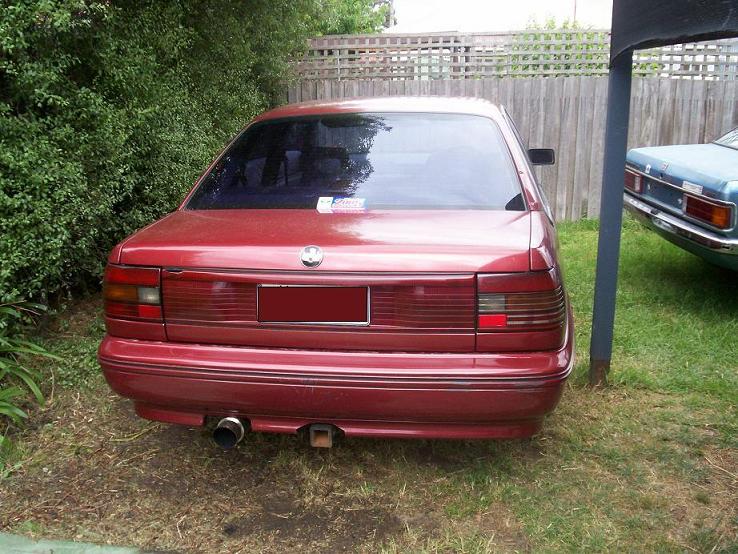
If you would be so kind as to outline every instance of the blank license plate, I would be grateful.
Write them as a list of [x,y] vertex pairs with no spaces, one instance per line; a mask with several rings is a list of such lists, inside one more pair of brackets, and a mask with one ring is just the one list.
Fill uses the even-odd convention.
[[260,285],[257,292],[258,321],[266,323],[282,323],[364,325],[369,324],[369,287],[294,286]]

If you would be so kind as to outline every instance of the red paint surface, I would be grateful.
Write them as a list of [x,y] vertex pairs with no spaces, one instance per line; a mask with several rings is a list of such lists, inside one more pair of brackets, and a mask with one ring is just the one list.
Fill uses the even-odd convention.
[[[177,211],[124,241],[114,263],[133,265],[159,265],[163,267],[229,269],[292,270],[312,273],[365,271],[378,272],[520,272],[529,270],[530,212],[426,210],[372,211],[361,214],[326,214],[311,210],[243,210]],[[300,250],[308,244],[320,245],[325,257],[319,267],[307,271],[300,261]]]
[[[522,212],[470,210],[392,210],[323,215],[315,210],[249,210],[177,211],[126,239],[111,251],[110,263],[161,268],[162,323],[138,321],[132,316],[105,317],[108,333],[98,355],[111,388],[135,401],[138,414],[146,418],[190,425],[202,424],[205,416],[235,415],[249,419],[253,430],[292,432],[313,422],[332,422],[350,435],[455,438],[505,438],[528,436],[540,428],[542,418],[555,407],[572,364],[573,342],[569,306],[568,327],[524,332],[477,328],[477,292],[537,292],[559,283],[555,228],[545,214],[524,152],[495,106],[476,100],[388,98],[287,106],[264,114],[256,120],[323,113],[408,111],[468,113],[495,119],[508,142],[529,210]],[[370,325],[342,326],[259,322],[258,284],[312,285],[370,290]],[[269,319],[303,318],[313,312],[308,298],[263,308],[284,310]],[[319,268],[305,269],[298,258],[302,247],[319,244],[325,256]],[[359,308],[347,305],[345,318]]]
[[257,288],[258,310],[257,318],[259,322],[368,322],[368,287],[274,286],[261,286]]
[[136,400],[139,414],[157,420],[187,422],[198,417],[233,415],[249,419],[253,430],[293,433],[303,426],[315,422],[333,423],[349,435],[439,438],[508,438],[528,436],[540,428],[541,421],[557,404],[573,362],[571,342],[558,351],[521,354],[452,354],[352,353],[241,348],[149,342],[106,337],[98,355],[108,383],[117,393]]

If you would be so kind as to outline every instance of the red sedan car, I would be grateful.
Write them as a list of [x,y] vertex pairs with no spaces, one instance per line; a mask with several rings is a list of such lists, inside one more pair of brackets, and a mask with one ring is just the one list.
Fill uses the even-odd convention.
[[511,438],[532,436],[558,401],[574,360],[572,319],[557,260],[555,227],[530,164],[553,163],[553,151],[525,149],[507,113],[484,100],[399,97],[291,104],[262,114],[243,130],[198,181],[179,209],[119,243],[110,254],[104,284],[106,333],[98,357],[111,388],[134,401],[139,417],[197,427],[216,417],[215,439],[223,446],[233,446],[247,430],[287,433],[308,431],[314,446],[329,446],[336,435],[439,438]]

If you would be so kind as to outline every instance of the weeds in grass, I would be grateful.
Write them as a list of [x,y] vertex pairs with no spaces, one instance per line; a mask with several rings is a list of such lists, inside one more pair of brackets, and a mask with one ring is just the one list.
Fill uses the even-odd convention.
[[[38,382],[41,376],[39,372],[26,364],[25,360],[29,357],[59,358],[35,343],[23,338],[22,329],[32,318],[45,310],[45,306],[24,302],[0,303],[0,416],[8,420],[8,424],[17,424],[28,416],[21,406],[29,391],[38,403],[43,403],[44,397]],[[0,432],[0,474],[6,474],[15,467],[6,466],[4,460],[8,459],[11,446],[5,432]]]

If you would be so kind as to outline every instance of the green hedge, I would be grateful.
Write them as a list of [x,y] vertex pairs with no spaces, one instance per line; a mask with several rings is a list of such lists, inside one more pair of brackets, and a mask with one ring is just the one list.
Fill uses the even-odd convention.
[[[202,0],[106,2],[33,0],[3,6],[0,12],[0,301],[16,298],[40,298],[87,280],[97,280],[110,247],[128,234],[176,207],[196,177],[233,133],[258,112],[282,99],[289,60],[304,47],[306,38],[317,31],[330,31],[322,17],[348,5],[353,18],[359,9],[358,25],[376,26],[379,17],[365,0],[227,1]],[[345,27],[346,13],[335,24]]]

